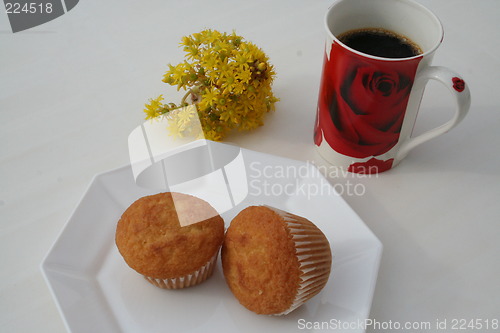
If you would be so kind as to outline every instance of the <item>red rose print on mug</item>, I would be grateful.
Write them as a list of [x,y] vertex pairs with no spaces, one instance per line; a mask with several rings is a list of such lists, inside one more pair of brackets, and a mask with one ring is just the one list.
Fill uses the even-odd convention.
[[322,142],[322,132],[319,126],[319,116],[317,113],[316,117],[314,129],[314,141],[317,146],[320,146]]
[[365,162],[357,162],[350,165],[348,169],[349,172],[357,173],[362,174],[370,174],[379,173],[391,169],[393,164],[394,159],[393,158],[383,161],[375,158],[371,158],[371,159]]
[[395,146],[398,141],[416,70],[421,57],[399,61],[385,62],[364,57],[347,51],[337,44],[333,42],[329,58],[325,57],[318,107],[318,119],[316,123],[315,136],[316,145],[321,142],[318,132],[322,135],[331,148],[339,153],[357,158],[363,158],[380,155],[385,153]]

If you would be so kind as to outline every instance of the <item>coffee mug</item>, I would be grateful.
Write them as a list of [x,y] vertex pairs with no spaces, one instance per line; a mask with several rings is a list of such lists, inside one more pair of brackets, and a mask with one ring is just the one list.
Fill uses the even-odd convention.
[[[470,91],[461,76],[448,68],[431,66],[431,61],[443,38],[443,28],[438,18],[426,8],[411,0],[340,0],[330,7],[325,18],[327,38],[314,133],[314,140],[320,155],[329,163],[355,173],[376,173],[386,171],[396,165],[416,146],[448,131],[459,123],[466,115],[470,106]],[[440,126],[412,138],[412,133],[425,86],[431,78],[445,85],[457,101],[457,107],[452,119]]]

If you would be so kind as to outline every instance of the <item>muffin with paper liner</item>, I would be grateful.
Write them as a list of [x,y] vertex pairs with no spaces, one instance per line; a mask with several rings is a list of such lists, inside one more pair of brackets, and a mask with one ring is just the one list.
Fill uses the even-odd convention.
[[127,264],[153,284],[163,289],[178,289],[196,285],[206,280],[212,275],[224,236],[224,222],[215,209],[208,203],[201,199],[190,195],[172,192],[166,192],[140,198],[131,205],[122,215],[117,225],[115,237],[117,248]]
[[306,302],[321,291],[327,282],[331,271],[332,255],[328,240],[319,228],[307,219],[269,206],[250,206],[239,213],[232,221],[226,233],[221,253],[223,270],[226,281],[233,294],[244,307],[258,314],[279,315],[286,315]]

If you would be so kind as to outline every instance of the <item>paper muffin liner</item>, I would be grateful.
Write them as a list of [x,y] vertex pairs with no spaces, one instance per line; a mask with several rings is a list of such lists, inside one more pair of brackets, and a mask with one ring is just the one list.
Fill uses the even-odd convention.
[[299,262],[299,268],[301,272],[299,286],[295,297],[290,307],[286,310],[280,313],[274,315],[279,316],[288,314],[306,302],[321,291],[328,281],[331,269],[332,256],[330,246],[323,233],[310,221],[302,217],[269,206],[265,206],[281,216],[284,220],[295,244],[297,258]]
[[145,279],[154,285],[161,288],[166,289],[180,289],[189,287],[194,286],[203,282],[209,278],[213,274],[216,261],[219,251],[219,249],[209,260],[206,264],[205,264],[199,269],[192,273],[183,276],[172,278],[163,279],[153,278],[148,276],[144,276]]

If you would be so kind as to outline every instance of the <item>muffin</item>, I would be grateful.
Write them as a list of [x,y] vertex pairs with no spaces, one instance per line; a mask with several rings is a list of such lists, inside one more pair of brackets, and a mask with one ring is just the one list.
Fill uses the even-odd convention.
[[223,220],[212,206],[203,200],[186,194],[166,192],[140,198],[131,205],[123,214],[117,224],[115,239],[118,250],[128,265],[133,269],[144,276],[149,282],[161,288],[170,289],[179,289],[195,285],[204,281],[212,275],[218,253],[224,237],[224,224]]
[[289,313],[303,304],[321,291],[326,284],[330,274],[332,258],[329,242],[320,229],[307,219],[267,206],[251,206],[240,212],[232,221],[226,233],[221,253],[223,270],[226,281],[232,292],[242,305],[257,314],[284,315]]

